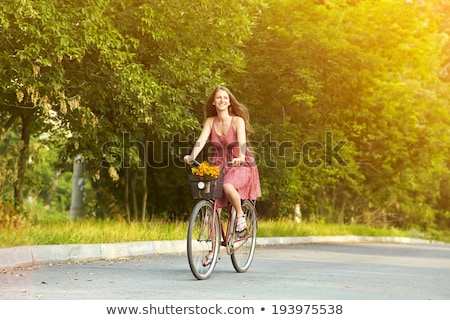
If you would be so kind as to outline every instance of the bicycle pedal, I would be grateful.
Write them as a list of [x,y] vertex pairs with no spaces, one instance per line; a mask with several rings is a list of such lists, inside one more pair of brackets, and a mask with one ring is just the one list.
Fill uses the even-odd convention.
[[244,230],[240,232],[236,232],[236,238],[238,239],[246,237],[248,235],[248,231],[246,230]]

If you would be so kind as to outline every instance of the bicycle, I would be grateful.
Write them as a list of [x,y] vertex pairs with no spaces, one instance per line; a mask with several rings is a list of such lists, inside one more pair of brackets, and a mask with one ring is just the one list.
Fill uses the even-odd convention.
[[[222,166],[219,178],[214,180],[206,180],[190,175],[190,179],[193,197],[201,199],[196,204],[193,209],[190,217],[187,238],[187,256],[190,268],[194,276],[199,280],[204,280],[209,278],[213,272],[218,261],[219,257],[220,248],[225,246],[227,254],[231,256],[232,265],[237,272],[242,273],[248,270],[252,262],[254,256],[256,244],[257,220],[256,204],[254,200],[241,200],[243,210],[247,225],[247,229],[242,232],[236,232],[236,211],[229,202],[227,209],[222,211],[228,212],[227,225],[225,229],[214,198],[221,198],[223,178],[222,172],[226,165],[231,165],[233,162],[227,162]],[[197,161],[193,160],[195,165],[200,165]],[[212,253],[211,260],[207,257]],[[209,263],[205,265],[205,260]]]

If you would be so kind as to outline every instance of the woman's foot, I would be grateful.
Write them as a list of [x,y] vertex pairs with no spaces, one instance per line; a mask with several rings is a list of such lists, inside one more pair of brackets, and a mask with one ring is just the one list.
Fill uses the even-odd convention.
[[241,233],[247,229],[246,218],[245,214],[243,214],[238,216],[237,215],[236,227],[236,231],[237,233]]
[[213,257],[213,251],[209,251],[208,255],[205,256],[202,261],[202,265],[205,267],[210,265],[212,263]]

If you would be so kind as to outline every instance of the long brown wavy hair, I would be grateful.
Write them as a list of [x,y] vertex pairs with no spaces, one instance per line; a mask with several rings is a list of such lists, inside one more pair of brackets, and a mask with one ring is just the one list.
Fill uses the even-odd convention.
[[216,108],[213,104],[216,93],[220,90],[227,92],[229,96],[230,101],[229,112],[232,115],[241,117],[245,121],[246,133],[247,135],[253,133],[252,127],[249,121],[249,114],[248,110],[245,105],[238,102],[238,101],[228,88],[221,86],[217,86],[212,93],[206,103],[206,117],[212,117],[217,116]]

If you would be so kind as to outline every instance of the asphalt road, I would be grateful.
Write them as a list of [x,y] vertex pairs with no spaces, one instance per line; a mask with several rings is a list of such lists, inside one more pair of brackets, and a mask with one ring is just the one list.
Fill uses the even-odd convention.
[[65,262],[47,263],[30,267],[5,270],[0,275],[0,299],[63,300],[140,300],[144,299],[165,300],[216,300],[220,299],[261,300],[273,299],[278,300],[434,300],[450,300],[450,245],[441,245],[382,243],[352,243],[348,244],[309,244],[258,246],[253,263],[247,273],[239,274],[234,271],[230,258],[222,251],[220,260],[211,278],[203,281],[196,280],[191,273],[184,253],[153,255],[136,258],[127,258],[89,262]]

